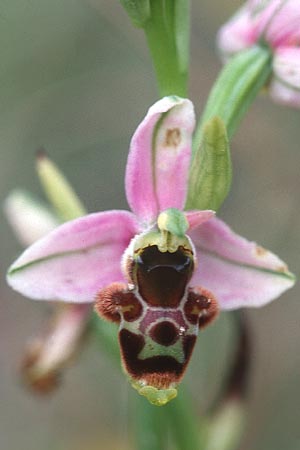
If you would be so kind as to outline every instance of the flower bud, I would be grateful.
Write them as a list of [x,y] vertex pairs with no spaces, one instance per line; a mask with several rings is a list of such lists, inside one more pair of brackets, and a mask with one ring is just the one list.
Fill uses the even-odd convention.
[[91,307],[88,305],[78,305],[60,305],[51,321],[48,325],[49,328],[46,333],[32,339],[27,346],[24,358],[22,364],[22,373],[24,381],[35,391],[41,393],[47,393],[53,390],[57,386],[62,369],[68,364],[77,351],[82,340],[86,329],[86,325]]
[[258,1],[248,0],[245,4],[220,30],[218,36],[218,45],[221,51],[223,58],[226,59],[234,54],[251,47],[258,45],[269,48],[273,56],[273,73],[270,81],[267,85],[274,100],[295,107],[300,107],[300,96],[299,92],[300,80],[300,51],[299,47],[300,31],[299,23],[300,21],[300,4],[299,0],[291,0],[287,1],[277,0]]

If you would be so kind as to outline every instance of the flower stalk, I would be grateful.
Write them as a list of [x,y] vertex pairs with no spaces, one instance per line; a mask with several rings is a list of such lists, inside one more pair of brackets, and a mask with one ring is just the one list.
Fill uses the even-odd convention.
[[176,399],[165,407],[172,434],[172,439],[177,450],[205,450],[206,425],[206,421],[204,417],[199,419],[194,411],[191,397],[184,385]]
[[156,74],[159,91],[161,96],[174,95],[185,97],[187,96],[187,91],[189,60],[189,42],[190,38],[189,13],[189,0],[152,0],[134,1],[120,0],[135,25],[144,29],[148,46],[151,54]]
[[189,10],[187,2],[180,0],[167,0],[163,1],[159,0],[151,0],[151,17],[145,24],[144,29],[155,69],[159,90],[161,96],[175,95],[187,97],[188,70],[189,38]]

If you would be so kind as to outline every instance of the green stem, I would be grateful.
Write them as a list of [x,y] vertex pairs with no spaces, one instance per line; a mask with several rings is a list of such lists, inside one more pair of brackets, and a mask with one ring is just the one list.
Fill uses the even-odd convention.
[[204,450],[206,437],[206,422],[202,421],[202,428],[196,414],[191,405],[192,402],[183,386],[181,386],[177,398],[169,404],[164,407],[168,415],[171,431],[171,436],[173,441],[176,446],[177,450]]
[[[171,4],[169,0],[152,0],[151,5],[151,16],[144,26],[144,29],[156,72],[159,89],[161,96],[172,95],[177,95],[183,97],[187,97],[187,92],[188,70],[187,65],[182,64],[183,57],[178,51],[181,47],[177,44],[176,35],[176,25],[178,22],[174,16],[175,7]],[[188,8],[186,8],[186,15],[181,18],[180,24],[188,22]],[[187,53],[188,49],[186,48],[181,51]]]
[[131,415],[132,426],[135,436],[135,445],[136,450],[165,450],[167,446],[168,432],[168,426],[166,412],[164,408],[159,408],[149,403],[142,397],[134,393],[132,397],[132,408],[134,408]]
[[204,111],[194,137],[194,152],[199,147],[202,139],[202,132],[204,124],[214,116],[219,116],[224,122],[226,126],[229,139],[231,138],[244,115],[259,92],[266,83],[271,73],[271,51],[266,47],[254,47],[235,56],[224,66],[211,91]]

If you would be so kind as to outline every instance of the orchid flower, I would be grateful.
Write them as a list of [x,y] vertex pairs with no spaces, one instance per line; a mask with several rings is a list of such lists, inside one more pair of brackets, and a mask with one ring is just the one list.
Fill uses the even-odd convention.
[[189,100],[176,97],[165,97],[152,106],[132,137],[126,170],[125,185],[127,199],[132,212],[119,210],[94,213],[63,224],[27,249],[12,265],[8,272],[8,282],[16,290],[29,297],[36,299],[83,303],[96,302],[95,308],[100,316],[119,325],[119,340],[123,367],[133,386],[155,404],[164,404],[176,395],[176,387],[184,374],[195,343],[198,331],[215,318],[219,309],[228,310],[244,307],[257,307],[268,303],[294,284],[294,278],[284,263],[272,253],[236,234],[210,210],[184,210],[187,195],[193,131],[195,123],[193,105]]
[[[74,356],[80,346],[86,331],[91,309],[89,304],[71,304],[62,303],[54,305],[54,311],[41,333],[32,337],[26,345],[21,367],[22,377],[25,383],[37,393],[47,393],[51,391],[57,386],[62,370]],[[32,244],[36,241],[56,228],[60,222],[56,216],[44,205],[22,190],[14,190],[7,198],[4,205],[4,211],[7,219],[20,242],[25,246]]]
[[300,2],[297,0],[248,0],[244,6],[235,14],[231,20],[220,29],[218,37],[218,45],[225,58],[245,49],[257,45],[264,45],[269,47],[273,55],[273,74],[269,87],[270,93],[273,99],[279,102],[300,108]]

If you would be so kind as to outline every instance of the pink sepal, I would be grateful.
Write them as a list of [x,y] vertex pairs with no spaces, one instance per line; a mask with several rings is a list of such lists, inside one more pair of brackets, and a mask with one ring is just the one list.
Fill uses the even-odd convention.
[[296,107],[300,107],[300,48],[292,47],[283,47],[278,49],[275,55],[273,63],[274,71],[274,78],[271,83],[270,90],[272,98],[281,103]]
[[97,291],[101,288],[115,281],[123,280],[120,263],[122,255],[134,235],[140,231],[135,218],[132,214],[126,211],[107,211],[109,212],[94,213],[66,223],[57,228],[45,237],[39,240],[26,250],[9,269],[7,279],[12,288],[31,298],[45,300],[58,300],[77,303],[92,302]]
[[242,307],[253,307],[262,306],[276,298],[283,292],[293,286],[295,281],[284,262],[279,259],[276,255],[259,246],[254,242],[250,242],[235,233],[220,219],[212,218],[190,233],[192,239],[197,251],[198,265],[191,282],[191,286],[201,285],[210,290],[214,293],[222,309],[234,309]]

